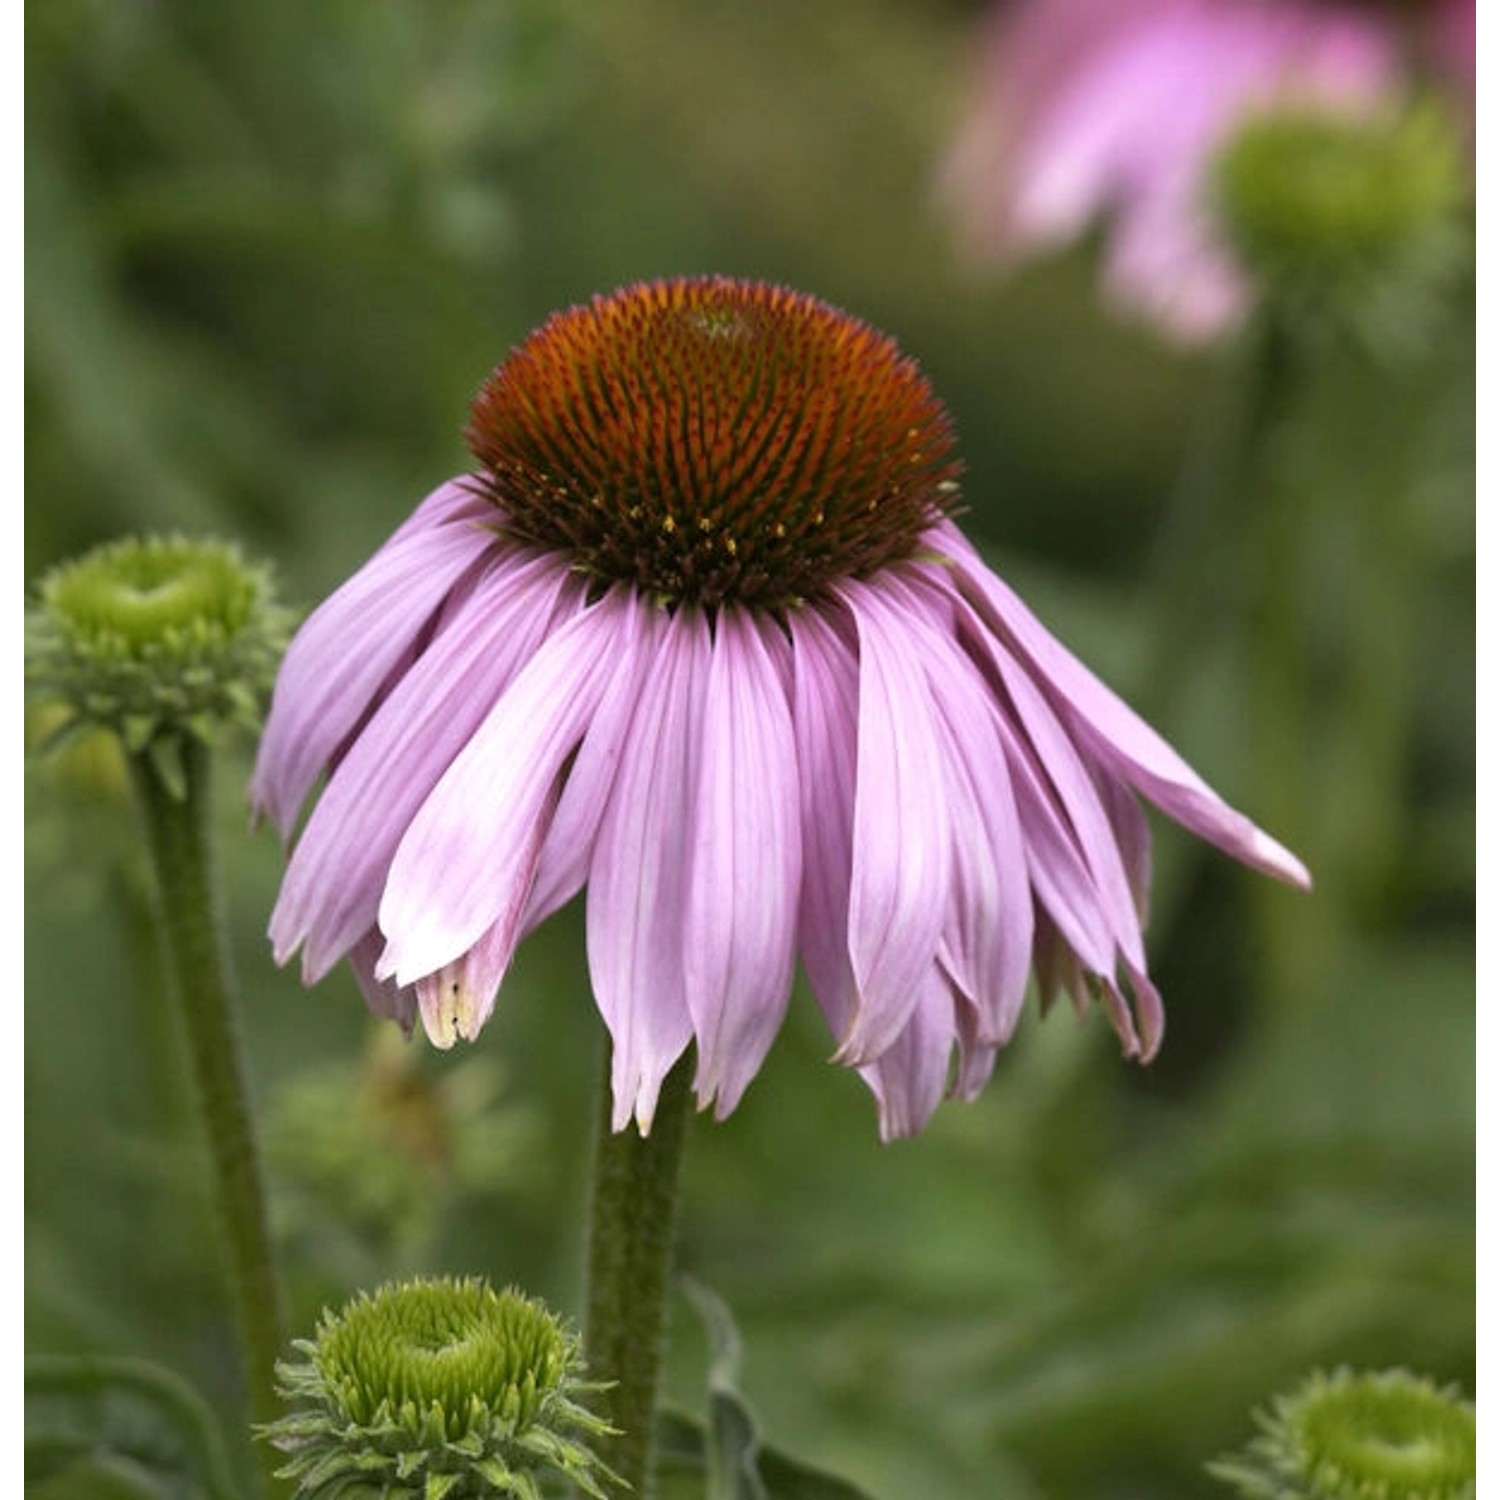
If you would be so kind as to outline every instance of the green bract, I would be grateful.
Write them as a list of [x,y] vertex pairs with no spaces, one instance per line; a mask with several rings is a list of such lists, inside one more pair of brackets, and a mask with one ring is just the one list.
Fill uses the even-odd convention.
[[1255,1414],[1262,1433],[1241,1453],[1210,1465],[1210,1473],[1234,1486],[1246,1500],[1471,1500],[1475,1493],[1476,1433],[1474,1408],[1451,1389],[1443,1389],[1404,1370],[1362,1375],[1343,1369],[1331,1375],[1316,1374],[1294,1393],[1276,1399],[1270,1412]]
[[70,709],[70,724],[96,724],[120,733],[130,751],[141,751],[160,738],[188,734],[207,741],[217,726],[232,722],[256,728],[289,630],[290,615],[274,603],[268,572],[247,565],[235,548],[220,542],[171,538],[122,539],[53,570],[40,584],[38,606],[27,612],[27,685]]
[[291,1458],[281,1474],[298,1481],[298,1500],[481,1500],[485,1497],[540,1500],[549,1477],[602,1498],[609,1473],[585,1440],[610,1433],[609,1426],[580,1403],[600,1386],[582,1381],[578,1341],[543,1305],[512,1290],[497,1293],[481,1280],[432,1279],[393,1284],[359,1296],[338,1313],[325,1313],[314,1340],[295,1343],[303,1359],[278,1366],[282,1393],[294,1409],[262,1434]]

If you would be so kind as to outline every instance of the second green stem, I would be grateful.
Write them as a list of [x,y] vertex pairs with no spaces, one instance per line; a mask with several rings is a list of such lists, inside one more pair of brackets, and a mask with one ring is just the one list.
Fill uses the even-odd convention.
[[[251,1418],[256,1423],[270,1422],[279,1412],[273,1369],[282,1345],[282,1305],[268,1228],[262,1179],[213,873],[209,831],[210,757],[206,745],[185,738],[180,745],[183,786],[171,788],[149,753],[132,756],[132,767],[157,878],[166,955],[190,1056],[214,1170],[218,1216],[228,1253],[231,1285],[243,1344]],[[261,1445],[269,1472],[278,1461],[266,1445]],[[286,1488],[268,1474],[268,1489],[275,1495]]]

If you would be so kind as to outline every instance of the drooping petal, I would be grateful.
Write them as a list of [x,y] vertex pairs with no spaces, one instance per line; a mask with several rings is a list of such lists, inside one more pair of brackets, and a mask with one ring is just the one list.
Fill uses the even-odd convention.
[[619,587],[554,631],[510,684],[417,812],[396,851],[379,911],[379,924],[388,941],[378,972],[408,984],[459,958],[493,925],[502,921],[512,943],[531,888],[545,826],[538,828],[555,804],[558,776],[580,741],[630,642],[629,615],[641,607],[628,591]]
[[1034,963],[1041,1016],[1046,1018],[1060,992],[1072,998],[1080,1014],[1087,1013],[1089,997],[1080,960],[1069,946],[1044,906],[1038,900],[1034,909]]
[[793,643],[793,730],[796,744],[802,855],[802,876],[798,920],[798,946],[812,991],[835,1038],[842,1039],[851,1027],[859,1000],[848,941],[859,704],[857,651],[816,609],[808,607],[791,612],[788,621]]
[[980,1032],[988,1043],[1008,1041],[1023,1007],[1032,947],[1032,900],[1021,828],[1003,749],[991,723],[993,688],[953,638],[951,600],[926,589],[893,583],[909,606],[909,624],[931,692],[945,760],[945,795],[951,809],[953,867],[952,890],[940,953],[944,969],[960,991],[978,1006]]
[[[1066,824],[1030,763],[1027,748],[1012,744],[1012,763],[1033,886],[1038,902],[1056,933],[1056,942],[1044,936],[1041,913],[1037,915],[1036,967],[1044,998],[1060,983],[1069,991],[1081,1015],[1086,1009],[1092,991],[1102,999],[1127,1057],[1145,1057],[1161,1038],[1160,999],[1146,979],[1145,964],[1119,952],[1109,925],[1109,917],[1087,864],[1081,859]],[[1122,961],[1128,975],[1140,977],[1141,985],[1131,989],[1139,1010],[1133,1013],[1117,981],[1116,970]]]
[[1160,994],[1143,967],[1138,967],[1126,959],[1124,966],[1130,983],[1133,1017],[1140,1039],[1139,1061],[1149,1063],[1159,1050],[1165,1027],[1165,1012]]
[[991,722],[1004,749],[1012,781],[1032,888],[1068,943],[1089,969],[1097,973],[1112,973],[1115,944],[1093,877],[1077,846],[1075,838],[1035,762],[1035,755],[1001,714],[994,713]]
[[587,925],[588,954],[596,1001],[612,1039],[613,1128],[620,1130],[634,1117],[642,1133],[649,1131],[662,1081],[693,1035],[683,973],[683,924],[692,853],[692,806],[704,689],[712,646],[703,612],[687,605],[671,616],[624,741],[614,785],[596,839],[588,886]]
[[701,1106],[717,1098],[716,1115],[722,1119],[732,1110],[760,1066],[781,1023],[790,996],[801,862],[797,768],[790,709],[779,669],[754,617],[728,604],[719,608],[704,694],[682,965],[698,1048],[697,1093]]
[[878,1101],[880,1136],[886,1142],[915,1135],[924,1127],[948,1090],[955,1038],[954,992],[936,963],[924,977],[910,1015],[894,1042],[873,1062],[860,1070]]
[[570,768],[542,848],[534,886],[522,922],[522,934],[530,932],[581,890],[589,874],[599,828],[613,791],[627,736],[639,711],[647,676],[655,670],[670,616],[664,609],[646,607],[632,611],[628,626],[635,635],[629,649],[620,653],[619,670],[610,682]]
[[1114,772],[1096,763],[1091,769],[1101,803],[1109,820],[1124,867],[1140,926],[1144,930],[1149,920],[1152,868],[1151,831],[1145,814],[1135,794]]
[[391,861],[415,814],[510,681],[535,652],[551,623],[569,573],[554,558],[500,555],[481,578],[466,602],[402,679],[357,738],[329,780],[297,844],[269,927],[278,963],[305,941],[304,980],[314,984],[361,934],[373,926]]
[[384,939],[377,928],[372,926],[350,949],[348,955],[349,964],[368,1007],[374,1015],[397,1021],[409,1037],[418,1014],[414,988],[400,986],[389,980],[380,980],[375,977],[375,968],[384,946]]
[[985,1040],[982,1033],[983,1021],[975,1009],[960,997],[955,1001],[955,1015],[957,1031],[958,1061],[954,1076],[950,1083],[950,1095],[970,1103],[980,1094],[992,1075],[1000,1048],[993,1042]]
[[377,691],[456,581],[497,539],[481,522],[494,511],[458,479],[440,487],[376,554],[306,620],[293,639],[281,666],[250,789],[251,808],[269,816],[285,838],[290,832],[298,811],[315,780],[365,712]]
[[950,815],[941,778],[933,770],[942,763],[930,694],[901,618],[876,587],[847,582],[839,592],[855,619],[859,640],[859,714],[850,901],[849,946],[859,993],[859,1009],[838,1053],[838,1061],[857,1064],[875,1059],[896,1039],[915,1005],[920,985],[935,957],[945,919],[951,872]]
[[1070,736],[1034,682],[1005,647],[970,616],[966,638],[995,673],[1008,696],[1016,725],[1033,751],[1033,766],[1054,794],[1091,873],[1117,947],[1133,964],[1143,967],[1145,963],[1138,912],[1111,821],[1099,797],[1095,781]]
[[474,1040],[492,1013],[500,984],[509,966],[515,938],[503,915],[467,952],[435,972],[416,980],[414,988],[425,1032],[433,1045],[445,1051],[459,1039]]
[[1064,711],[1075,732],[1087,742],[1096,757],[1171,818],[1244,863],[1291,884],[1307,888],[1312,881],[1301,861],[1241,814],[1226,805],[1155,731],[1047,631],[1012,590],[993,574],[953,524],[943,521],[928,534],[928,543],[952,559],[958,587],[990,628],[1017,652]]

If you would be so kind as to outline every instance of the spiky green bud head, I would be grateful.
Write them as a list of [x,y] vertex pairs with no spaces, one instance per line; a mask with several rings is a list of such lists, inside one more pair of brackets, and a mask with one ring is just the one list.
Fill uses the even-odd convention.
[[566,1484],[602,1498],[610,1472],[593,1453],[589,1440],[612,1433],[608,1425],[583,1404],[601,1386],[584,1381],[578,1340],[544,1305],[513,1290],[496,1292],[483,1280],[440,1278],[390,1284],[369,1295],[362,1293],[337,1313],[325,1312],[314,1340],[295,1344],[301,1358],[278,1365],[281,1392],[293,1409],[261,1434],[290,1457],[281,1475],[298,1481],[298,1500],[488,1500],[535,1500]]
[[167,538],[121,539],[56,568],[43,579],[27,619],[26,670],[30,690],[67,706],[70,726],[99,725],[119,734],[131,752],[140,752],[159,740],[187,735],[207,740],[224,724],[256,728],[290,629],[290,613],[275,604],[268,571],[248,565],[233,546],[216,541]]
[[1429,104],[1372,118],[1356,119],[1324,113],[1285,112],[1252,117],[1233,137],[1218,161],[1215,190],[1218,212],[1237,253],[1269,297],[1301,304],[1300,311],[1331,312],[1343,322],[1418,323],[1463,262],[1467,237],[1464,212],[1469,196],[1465,150],[1456,121],[1439,105]]
[[1452,1388],[1443,1389],[1404,1370],[1357,1374],[1343,1368],[1331,1375],[1316,1374],[1294,1393],[1276,1398],[1271,1411],[1255,1413],[1261,1430],[1243,1452],[1209,1465],[1209,1471],[1249,1500],[1471,1500],[1475,1493],[1476,1429],[1474,1408]]

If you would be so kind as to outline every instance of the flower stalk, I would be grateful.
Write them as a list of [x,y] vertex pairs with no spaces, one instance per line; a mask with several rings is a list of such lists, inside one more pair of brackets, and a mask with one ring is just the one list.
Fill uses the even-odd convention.
[[667,1074],[648,1134],[641,1135],[633,1121],[617,1132],[611,1129],[610,1076],[607,1060],[602,1081],[590,1215],[585,1356],[592,1376],[611,1383],[597,1398],[598,1412],[617,1432],[599,1444],[601,1455],[634,1496],[647,1500],[654,1494],[653,1428],[664,1339],[666,1295],[675,1234],[680,1169],[690,1110],[691,1064],[685,1057]]
[[[58,706],[63,717],[53,743],[80,729],[102,728],[118,738],[130,769],[155,875],[163,944],[214,1170],[216,1208],[241,1339],[250,1417],[264,1423],[275,1415],[274,1366],[281,1340],[281,1306],[214,871],[210,826],[212,746],[225,729],[255,727],[284,645],[290,617],[275,601],[268,573],[245,562],[234,547],[209,539],[122,538],[55,569],[43,579],[27,616],[26,671],[28,689]],[[267,1492],[284,1493],[267,1462]]]
[[[211,752],[202,741],[185,735],[178,746],[182,785],[175,789],[161,772],[159,760],[144,752],[131,755],[130,763],[156,877],[165,952],[190,1057],[214,1172],[216,1206],[229,1262],[230,1286],[240,1331],[250,1412],[254,1423],[270,1422],[278,1412],[274,1367],[282,1339],[282,1300],[270,1239],[263,1184],[214,873],[210,832]],[[273,1477],[274,1455],[265,1455],[270,1494],[286,1492]]]

